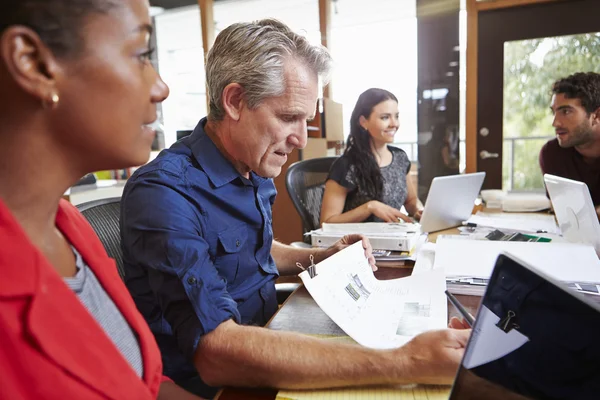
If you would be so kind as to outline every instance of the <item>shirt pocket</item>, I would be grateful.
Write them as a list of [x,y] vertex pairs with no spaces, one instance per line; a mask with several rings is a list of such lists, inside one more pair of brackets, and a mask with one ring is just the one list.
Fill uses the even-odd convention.
[[217,254],[215,258],[214,264],[220,276],[229,284],[233,284],[237,276],[239,267],[240,252],[245,246],[247,239],[247,227],[244,225],[239,226],[222,231],[217,234],[218,242]]

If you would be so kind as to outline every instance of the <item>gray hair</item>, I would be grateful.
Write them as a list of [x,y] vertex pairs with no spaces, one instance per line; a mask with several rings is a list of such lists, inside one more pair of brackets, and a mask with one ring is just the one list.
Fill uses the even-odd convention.
[[284,93],[286,85],[284,74],[285,61],[291,59],[300,61],[315,73],[324,85],[328,83],[332,59],[327,49],[319,45],[313,45],[304,37],[295,33],[286,25],[274,19],[265,19],[248,23],[235,23],[220,32],[207,56],[206,65],[206,77],[209,99],[208,120],[222,120],[225,114],[222,104],[222,92],[229,83],[237,83],[244,87],[246,100],[249,108],[255,108],[266,98],[279,96]]

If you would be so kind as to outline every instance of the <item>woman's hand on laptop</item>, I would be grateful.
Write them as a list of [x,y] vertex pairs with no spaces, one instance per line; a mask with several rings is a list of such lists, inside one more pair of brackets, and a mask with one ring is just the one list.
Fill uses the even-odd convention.
[[426,332],[417,336],[405,345],[397,350],[405,360],[410,380],[415,383],[432,384],[449,384],[453,381],[463,356],[464,352],[471,330],[466,330],[446,329]]
[[374,215],[382,220],[386,222],[395,222],[402,221],[410,223],[413,221],[406,215],[397,209],[393,207],[387,205],[379,201],[375,200],[370,200],[367,204],[368,209],[372,215]]

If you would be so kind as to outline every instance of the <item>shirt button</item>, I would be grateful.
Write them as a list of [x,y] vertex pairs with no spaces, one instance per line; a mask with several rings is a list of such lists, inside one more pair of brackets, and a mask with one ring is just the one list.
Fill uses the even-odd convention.
[[236,240],[236,247],[240,247],[240,241],[238,240]]
[[196,284],[197,280],[195,277],[189,277],[187,280],[188,284],[192,285]]

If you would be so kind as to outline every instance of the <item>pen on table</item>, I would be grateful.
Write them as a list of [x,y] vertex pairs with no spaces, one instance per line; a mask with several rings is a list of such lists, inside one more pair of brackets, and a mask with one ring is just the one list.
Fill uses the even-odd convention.
[[469,326],[471,327],[475,324],[473,318],[462,305],[455,296],[451,294],[447,289],[445,293],[450,301],[453,305],[460,313]]

